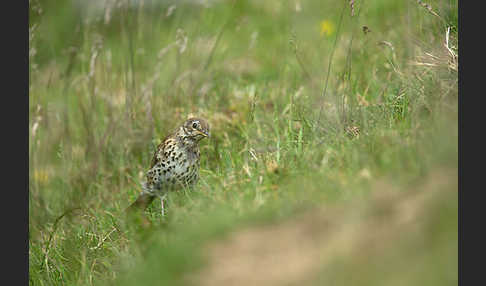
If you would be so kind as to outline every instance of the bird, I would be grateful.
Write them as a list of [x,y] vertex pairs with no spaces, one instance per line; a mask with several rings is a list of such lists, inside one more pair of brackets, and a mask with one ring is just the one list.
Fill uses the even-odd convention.
[[199,143],[202,139],[210,137],[210,128],[208,123],[205,119],[192,117],[188,119],[173,132],[162,140],[158,146],[153,156],[150,167],[146,173],[146,179],[142,183],[141,191],[137,199],[128,208],[128,210],[135,210],[140,209],[145,210],[156,197],[160,198],[161,202],[161,213],[164,217],[164,201],[167,195],[171,191],[175,191],[194,186],[199,179],[200,156]]

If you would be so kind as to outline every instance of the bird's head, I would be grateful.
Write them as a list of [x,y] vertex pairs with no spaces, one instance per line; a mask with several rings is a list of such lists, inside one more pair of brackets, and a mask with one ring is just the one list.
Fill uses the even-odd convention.
[[198,142],[202,139],[210,136],[209,124],[204,119],[196,118],[189,118],[183,125],[184,133],[189,137],[194,140]]

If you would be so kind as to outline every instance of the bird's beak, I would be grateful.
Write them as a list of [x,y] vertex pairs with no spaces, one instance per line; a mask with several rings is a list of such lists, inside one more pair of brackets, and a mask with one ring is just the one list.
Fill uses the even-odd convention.
[[210,137],[210,132],[209,131],[207,132],[199,131],[198,129],[198,133],[205,137]]

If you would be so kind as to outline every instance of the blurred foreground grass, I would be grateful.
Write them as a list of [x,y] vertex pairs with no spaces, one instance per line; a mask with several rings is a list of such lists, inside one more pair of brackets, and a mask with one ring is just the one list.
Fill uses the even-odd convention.
[[[457,45],[457,1],[194,1],[30,1],[29,35],[29,277],[31,285],[413,285],[457,285]],[[207,118],[211,125],[211,139],[202,144],[201,180],[195,190],[170,194],[166,217],[160,217],[157,202],[146,212],[153,224],[147,229],[125,218],[124,210],[135,198],[155,147],[166,134],[191,114]]]

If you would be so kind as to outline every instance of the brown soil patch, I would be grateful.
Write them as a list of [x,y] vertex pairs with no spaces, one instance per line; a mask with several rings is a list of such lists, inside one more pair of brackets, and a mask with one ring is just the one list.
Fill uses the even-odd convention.
[[190,278],[191,282],[197,285],[305,285],[314,284],[319,274],[336,258],[346,257],[365,264],[370,256],[384,255],[399,242],[404,239],[420,240],[426,226],[428,214],[435,210],[434,206],[439,198],[454,199],[457,192],[457,170],[437,172],[429,176],[426,181],[414,190],[400,191],[389,191],[393,187],[388,184],[380,184],[370,202],[356,201],[348,204],[326,209],[313,210],[289,220],[275,225],[255,227],[233,233],[226,240],[213,242],[206,249],[208,264],[203,270]]

